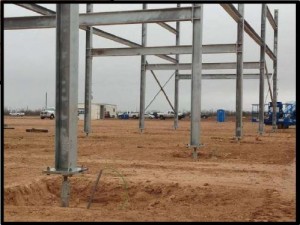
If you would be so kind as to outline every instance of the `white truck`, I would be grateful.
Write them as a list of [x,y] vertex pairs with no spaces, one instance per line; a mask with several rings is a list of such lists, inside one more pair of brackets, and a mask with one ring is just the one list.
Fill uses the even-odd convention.
[[[167,118],[173,118],[175,117],[175,113],[172,111],[167,111],[169,112],[164,113],[166,112],[159,112],[157,113],[157,117],[163,120]],[[182,113],[178,113],[178,118],[179,120],[185,117],[184,116]]]
[[139,112],[128,112],[129,119],[130,118],[136,119],[139,118]]
[[55,117],[55,109],[54,107],[50,107],[50,108],[43,109],[40,113],[40,118],[43,119],[47,118],[54,119]]
[[10,112],[9,115],[12,116],[23,116],[26,114],[23,112]]

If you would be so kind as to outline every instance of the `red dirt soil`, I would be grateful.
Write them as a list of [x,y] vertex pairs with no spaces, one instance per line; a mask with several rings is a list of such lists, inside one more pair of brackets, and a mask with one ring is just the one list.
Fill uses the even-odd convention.
[[[190,134],[190,121],[186,120],[179,121],[179,129],[173,130],[173,120],[146,120],[144,133],[140,133],[137,120],[125,120],[111,119],[92,121],[92,132],[87,137],[83,131],[83,121],[78,121],[78,165],[89,168],[86,172],[70,177],[71,187],[70,204],[68,208],[60,207],[60,192],[62,175],[47,175],[42,173],[47,167],[54,167],[55,120],[42,120],[37,117],[5,117],[4,123],[16,129],[4,129],[4,221],[176,221],[296,221],[295,178],[296,127],[274,131],[267,125],[262,136],[257,135],[258,124],[250,122],[250,118],[246,118],[243,124],[244,138],[240,141],[234,140],[235,128],[234,118],[222,123],[217,123],[215,118],[203,119],[201,123],[201,141],[203,145],[200,149],[199,160],[192,160],[192,150],[188,146]],[[98,174],[102,168],[103,172],[89,210],[87,206]],[[49,129],[48,133],[24,132],[30,128],[40,128]]]

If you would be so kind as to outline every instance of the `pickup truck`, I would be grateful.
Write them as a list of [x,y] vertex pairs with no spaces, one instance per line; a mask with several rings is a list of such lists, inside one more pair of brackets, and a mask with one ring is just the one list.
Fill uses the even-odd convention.
[[14,116],[23,116],[26,114],[23,112],[10,112],[9,115]]
[[55,108],[51,107],[53,108],[47,108],[41,111],[40,114],[40,118],[43,119],[47,118],[54,119],[55,117]]
[[130,118],[136,119],[139,118],[139,112],[128,112],[129,119]]
[[[175,117],[175,113],[173,111],[169,111],[165,113],[159,112],[157,113],[157,117],[163,120],[167,118],[173,118]],[[185,117],[184,116],[182,113],[178,113],[178,118],[179,120]]]

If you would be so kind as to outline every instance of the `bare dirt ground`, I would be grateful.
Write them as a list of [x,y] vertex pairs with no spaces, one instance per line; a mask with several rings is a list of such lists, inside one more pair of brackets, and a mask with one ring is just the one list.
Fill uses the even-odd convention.
[[[92,121],[92,133],[87,137],[83,131],[83,121],[78,121],[78,166],[88,167],[88,171],[71,177],[70,208],[60,208],[60,190],[62,179],[61,175],[46,175],[41,172],[49,166],[54,167],[55,120],[42,120],[37,117],[25,117],[21,118],[5,117],[4,123],[16,129],[4,129],[4,221],[204,221],[296,221],[296,201],[295,197],[296,187],[295,160],[296,138],[296,128],[292,127],[272,133],[271,127],[266,126],[263,136],[257,136],[258,123],[250,123],[248,117],[244,122],[244,138],[240,141],[234,140],[235,126],[234,118],[222,123],[217,123],[215,117],[201,121],[201,141],[203,145],[200,150],[200,157],[198,161],[192,160],[192,150],[187,147],[189,140],[190,120],[180,121],[178,130],[173,130],[173,120],[146,120],[145,131],[140,133],[138,127],[138,120],[122,120],[112,119]],[[100,169],[104,169],[90,209],[86,208]],[[49,133],[36,133],[24,132],[29,128],[42,128],[49,129]]]

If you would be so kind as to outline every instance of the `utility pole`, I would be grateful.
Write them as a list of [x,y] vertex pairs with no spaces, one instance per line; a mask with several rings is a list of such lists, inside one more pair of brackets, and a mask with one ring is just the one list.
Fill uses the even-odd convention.
[[45,100],[45,109],[47,109],[47,93],[46,91]]

